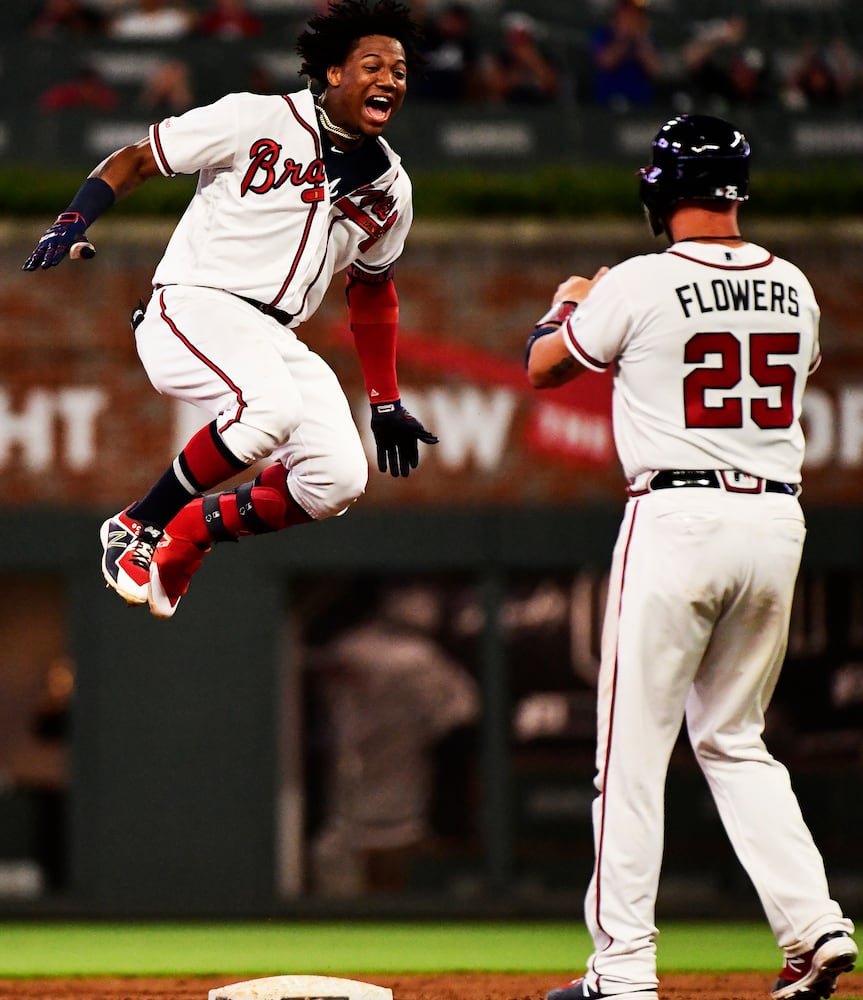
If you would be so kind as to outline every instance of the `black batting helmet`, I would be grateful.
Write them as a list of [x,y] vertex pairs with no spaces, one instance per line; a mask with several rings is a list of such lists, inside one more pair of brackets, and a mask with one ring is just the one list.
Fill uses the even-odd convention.
[[660,235],[665,229],[665,217],[676,204],[683,201],[736,202],[748,200],[750,147],[745,135],[729,122],[712,116],[692,114],[675,117],[661,127],[652,144],[652,164],[639,170],[641,200],[646,210],[654,235]]

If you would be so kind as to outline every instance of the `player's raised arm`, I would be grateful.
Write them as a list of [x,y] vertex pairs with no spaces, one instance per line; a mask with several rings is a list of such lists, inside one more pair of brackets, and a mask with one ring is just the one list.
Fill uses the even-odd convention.
[[25,262],[22,269],[29,271],[54,267],[68,255],[71,259],[92,258],[96,249],[87,237],[87,227],[117,201],[135,189],[145,180],[160,173],[147,138],[138,143],[119,149],[96,167],[84,182],[68,207],[42,235],[33,251]]

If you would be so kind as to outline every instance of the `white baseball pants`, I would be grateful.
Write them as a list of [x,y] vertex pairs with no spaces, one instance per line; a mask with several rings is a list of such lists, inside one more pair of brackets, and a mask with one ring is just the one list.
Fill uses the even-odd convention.
[[138,353],[152,384],[159,392],[195,404],[215,417],[224,443],[234,455],[249,464],[267,457],[286,465],[289,490],[299,505],[315,520],[342,513],[364,492],[368,475],[367,459],[343,391],[332,369],[290,330],[231,294],[216,289],[170,285],[155,290],[136,335]]
[[744,495],[713,489],[685,487],[658,491],[628,502],[614,552],[603,635],[598,697],[597,796],[594,805],[595,868],[585,901],[585,917],[596,948],[588,963],[588,983],[607,995],[657,987],[654,912],[663,848],[665,783],[668,764],[684,718],[693,747],[734,850],[754,884],[779,946],[792,954],[810,950],[820,933],[854,929],[829,894],[823,861],[804,822],[785,767],[772,757],[763,743],[764,714],[776,686],[785,653],[793,593],[805,535],[804,517],[796,498],[775,494]]

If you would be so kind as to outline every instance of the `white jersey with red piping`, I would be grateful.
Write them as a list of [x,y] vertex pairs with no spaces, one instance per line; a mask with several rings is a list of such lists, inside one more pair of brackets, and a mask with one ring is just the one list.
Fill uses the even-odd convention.
[[569,350],[584,365],[599,372],[614,367],[613,417],[615,440],[626,477],[630,480],[651,469],[736,469],[757,477],[799,484],[805,443],[800,423],[805,382],[820,360],[818,328],[820,312],[810,283],[797,267],[753,243],[735,247],[681,240],[663,252],[634,257],[610,269],[561,329]]
[[218,288],[274,305],[293,315],[295,326],[314,313],[335,272],[355,263],[373,275],[387,270],[401,254],[412,219],[411,184],[399,158],[382,138],[365,141],[377,144],[383,169],[378,177],[354,190],[332,192],[324,163],[323,143],[310,90],[286,95],[229,94],[214,103],[156,123],[150,129],[150,145],[163,175],[200,173],[196,190],[154,273],[154,285],[182,284]]

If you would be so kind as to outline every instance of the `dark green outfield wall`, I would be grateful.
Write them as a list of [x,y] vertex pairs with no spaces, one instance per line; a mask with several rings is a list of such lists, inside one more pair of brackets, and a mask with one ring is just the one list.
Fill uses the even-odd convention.
[[[568,511],[353,512],[350,517],[254,544],[214,554],[173,622],[157,622],[144,611],[128,609],[102,587],[92,548],[100,518],[77,513],[0,515],[0,574],[59,574],[67,588],[69,648],[79,670],[73,727],[68,853],[69,885],[61,895],[29,903],[0,902],[0,912],[79,912],[91,914],[219,915],[333,911],[318,899],[280,898],[275,885],[278,674],[290,656],[284,632],[290,582],[310,573],[336,576],[361,569],[377,572],[460,572],[476,579],[490,616],[479,664],[486,708],[480,734],[482,891],[467,902],[438,894],[342,904],[345,911],[463,912],[564,912],[590,860],[588,831],[573,830],[585,842],[581,860],[569,862],[564,877],[571,891],[531,898],[518,890],[513,835],[519,778],[510,771],[508,663],[494,620],[505,581],[526,570],[605,566],[613,541],[619,510],[588,508]],[[860,780],[853,770],[844,775],[811,773],[799,776],[832,868],[840,874],[855,863],[858,825],[852,796],[842,795],[841,782]],[[857,571],[863,564],[863,526],[856,511],[812,511],[806,567]],[[717,831],[692,806],[700,794],[679,778],[669,837],[668,875],[682,878],[707,850]],[[732,867],[728,876],[737,898],[709,904],[747,913],[754,904]],[[709,864],[710,870],[730,864],[722,848]],[[588,789],[589,768],[572,779]],[[839,882],[843,900],[854,891],[852,883]]]

